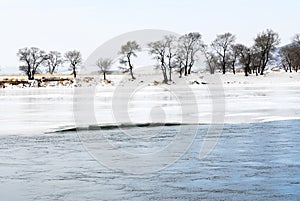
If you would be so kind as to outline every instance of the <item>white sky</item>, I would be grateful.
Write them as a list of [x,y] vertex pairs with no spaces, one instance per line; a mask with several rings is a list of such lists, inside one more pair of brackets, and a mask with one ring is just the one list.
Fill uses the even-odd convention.
[[0,66],[6,71],[17,69],[18,61],[16,53],[19,48],[35,46],[45,50],[57,50],[63,52],[72,49],[79,49],[83,54],[84,58],[88,57],[99,45],[111,38],[126,32],[142,29],[162,29],[182,33],[197,31],[201,33],[205,42],[209,43],[214,39],[216,34],[231,32],[237,35],[238,42],[250,45],[257,33],[269,28],[279,33],[283,44],[288,43],[295,34],[300,32],[300,0],[190,0],[0,0]]

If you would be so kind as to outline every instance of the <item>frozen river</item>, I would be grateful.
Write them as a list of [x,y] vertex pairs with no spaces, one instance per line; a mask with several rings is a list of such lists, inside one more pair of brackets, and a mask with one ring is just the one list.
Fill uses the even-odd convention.
[[[32,200],[142,200],[252,200],[300,200],[300,137],[299,133],[300,121],[300,93],[298,84],[279,85],[267,84],[260,86],[254,84],[244,85],[225,85],[224,90],[224,128],[222,136],[216,135],[206,136],[212,117],[212,103],[211,94],[205,85],[190,85],[195,94],[181,93],[176,95],[163,88],[150,86],[135,91],[127,103],[129,122],[124,114],[113,106],[115,96],[111,87],[97,88],[93,95],[93,113],[98,125],[107,125],[124,123],[145,123],[149,122],[178,123],[197,123],[201,126],[192,125],[147,127],[131,127],[119,129],[92,130],[86,131],[53,132],[79,126],[75,124],[76,112],[74,114],[74,89],[58,89],[54,88],[42,89],[6,89],[0,91],[0,196],[3,201]],[[194,140],[182,157],[161,170],[143,174],[132,174],[106,166],[85,149],[90,146],[81,140],[87,133],[89,142],[97,141],[100,132],[116,146],[124,151],[142,154],[161,150],[174,139],[180,128],[187,133],[196,131]],[[205,140],[218,142],[207,157],[199,159],[199,152]],[[148,168],[146,161],[132,165],[140,172]],[[182,108],[187,108],[186,115],[196,121],[190,122],[182,121]],[[170,152],[164,159],[177,158],[177,153]],[[222,109],[218,108],[217,113],[222,115]],[[217,101],[222,102],[222,98],[217,97]],[[113,154],[113,159],[120,157]],[[114,160],[117,165],[121,160]],[[195,97],[196,103],[190,100]]]
[[[97,123],[103,125],[109,124],[132,123],[159,122],[169,122],[210,124],[212,121],[212,101],[211,94],[205,85],[190,85],[194,93],[192,98],[191,94],[182,92],[182,100],[178,100],[177,94],[174,94],[162,87],[145,87],[135,91],[125,103],[128,108],[128,113],[129,119],[122,120],[123,115],[122,111],[117,111],[113,106],[114,100],[124,98],[121,96],[115,97],[114,88],[110,87],[97,88],[92,95],[94,99],[93,104],[93,114]],[[74,112],[74,89],[68,88],[63,89],[53,88],[46,89],[11,89],[0,90],[0,135],[9,135],[40,134],[45,132],[49,132],[65,128],[75,127]],[[268,121],[296,119],[300,119],[300,95],[299,84],[278,85],[270,84],[266,84],[262,86],[252,84],[250,85],[230,85],[224,86],[224,92],[225,98],[220,101],[224,101],[224,108],[220,115],[225,115],[224,122],[233,124],[244,123],[264,122]],[[187,108],[189,116],[198,118],[199,119],[191,118],[187,120],[196,122],[183,122],[182,117],[182,108]],[[158,109],[156,117],[150,116],[154,109]]]

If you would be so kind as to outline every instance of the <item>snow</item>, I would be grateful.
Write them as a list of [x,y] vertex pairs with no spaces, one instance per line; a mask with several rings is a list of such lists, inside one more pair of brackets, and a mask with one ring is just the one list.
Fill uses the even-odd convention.
[[[170,86],[175,86],[181,89],[180,95],[168,90],[169,85],[154,85],[154,81],[162,81],[161,74],[149,74],[145,73],[135,76],[138,78],[134,81],[129,81],[130,77],[127,75],[109,75],[108,79],[112,80],[112,84],[98,83],[94,95],[94,114],[98,124],[103,125],[107,124],[161,122],[195,123],[210,124],[212,120],[212,110],[213,108],[210,87],[217,84],[210,80],[213,76],[206,74],[197,74],[181,79],[188,83],[180,88],[179,79],[174,76],[174,83]],[[247,123],[251,123],[292,119],[300,119],[300,107],[299,103],[300,97],[300,75],[296,73],[282,73],[269,73],[265,76],[253,76],[246,77],[242,74],[234,75],[230,74],[222,75],[217,75],[223,84],[225,99],[225,120],[216,123],[228,123],[232,124]],[[30,135],[53,131],[64,128],[75,127],[73,104],[74,88],[56,88],[46,87],[48,88],[0,89],[0,135]],[[134,93],[130,95],[126,103],[128,106],[128,115],[121,112],[114,111],[113,104],[113,100],[116,96],[117,90],[124,89],[128,89],[134,87]],[[196,121],[190,121],[183,120],[183,108],[188,108],[189,116]],[[196,80],[207,84],[189,84]],[[193,95],[185,91],[188,86],[193,91]],[[191,100],[194,94],[196,98],[195,106]],[[217,97],[218,101],[222,101],[222,97]]]

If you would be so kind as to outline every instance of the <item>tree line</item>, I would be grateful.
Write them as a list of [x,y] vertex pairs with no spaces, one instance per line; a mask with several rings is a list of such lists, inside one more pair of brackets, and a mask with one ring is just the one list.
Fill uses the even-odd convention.
[[[160,69],[162,74],[164,84],[172,81],[173,73],[178,73],[179,77],[190,75],[195,64],[200,59],[198,55],[203,55],[206,65],[206,70],[213,74],[219,71],[224,74],[228,72],[236,73],[238,69],[242,69],[246,77],[251,74],[258,75],[263,75],[268,66],[273,63],[276,63],[287,72],[298,71],[300,67],[300,34],[296,34],[291,43],[278,49],[280,42],[279,34],[270,29],[268,29],[256,35],[252,46],[247,46],[236,42],[236,36],[231,33],[218,34],[211,44],[205,44],[202,40],[202,35],[197,32],[190,33],[177,37],[174,35],[168,35],[160,40],[148,43],[148,52],[157,62],[156,68]],[[82,61],[81,55],[79,51],[68,51],[63,58],[59,52],[53,51],[47,53],[37,48],[25,48],[18,51],[19,60],[25,64],[19,68],[28,75],[28,79],[34,79],[34,74],[38,72],[40,66],[46,66],[50,74],[54,73],[58,66],[65,62],[69,63],[75,78],[76,76],[76,70]],[[143,50],[136,41],[129,41],[120,47],[119,56],[119,63],[124,65],[123,70],[130,73],[131,78],[135,79],[133,72],[134,66],[133,61],[133,57],[137,57],[137,53]],[[110,69],[113,63],[112,58],[105,58],[99,57],[95,65],[99,67],[99,71],[103,74],[103,79],[106,80],[106,76]]]
[[[249,76],[249,74],[255,74],[256,76],[263,75],[269,65],[273,63],[279,63],[280,67],[290,72],[295,71],[297,72],[300,67],[300,34],[297,34],[289,45],[279,48],[280,41],[279,34],[270,29],[268,29],[258,34],[254,39],[253,45],[249,47],[243,44],[236,43],[236,36],[231,33],[226,33],[217,35],[214,41],[208,45],[203,42],[201,34],[197,32],[190,33],[177,37],[173,35],[165,36],[162,40],[154,41],[148,44],[148,51],[158,63],[156,67],[161,70],[164,84],[172,80],[172,72],[179,72],[179,77],[190,75],[196,61],[200,59],[198,53],[204,55],[205,60],[208,71],[213,74],[218,70],[225,74],[228,72],[235,74],[238,68],[244,71],[245,76]],[[134,41],[129,41],[121,47],[120,55],[121,55],[120,63],[127,65],[133,80],[135,79],[132,72],[133,66],[131,56],[137,56],[137,52],[141,50],[140,46]],[[100,61],[111,61],[104,63],[97,63],[103,73],[108,70],[113,60],[101,58]]]
[[47,73],[48,73],[52,74],[56,72],[58,67],[62,65],[64,63],[69,63],[71,69],[75,79],[77,74],[77,69],[82,62],[82,57],[80,52],[76,50],[69,51],[67,52],[63,55],[59,52],[55,51],[51,51],[48,53],[35,47],[27,48],[19,49],[17,55],[19,57],[19,61],[23,64],[19,68],[20,71],[24,72],[27,76],[29,80],[34,80],[34,78],[35,74],[40,73],[41,73],[41,67],[47,68],[46,69]]

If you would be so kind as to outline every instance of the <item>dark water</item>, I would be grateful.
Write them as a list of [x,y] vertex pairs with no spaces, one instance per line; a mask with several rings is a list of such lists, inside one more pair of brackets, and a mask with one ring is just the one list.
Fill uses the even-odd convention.
[[[17,200],[67,200],[72,201],[93,200],[300,200],[300,121],[279,121],[274,122],[251,124],[226,125],[223,134],[219,140],[218,144],[208,157],[200,160],[198,156],[204,134],[208,126],[199,126],[197,137],[188,152],[174,164],[158,172],[147,174],[136,175],[113,171],[102,166],[88,154],[80,141],[76,132],[57,133],[26,137],[22,136],[0,136],[1,143],[0,148],[0,201]],[[107,135],[118,136],[118,130],[106,130]],[[172,138],[171,132],[177,127],[167,127],[164,132],[171,134],[166,138]],[[146,132],[150,133],[154,128],[142,128]]]

